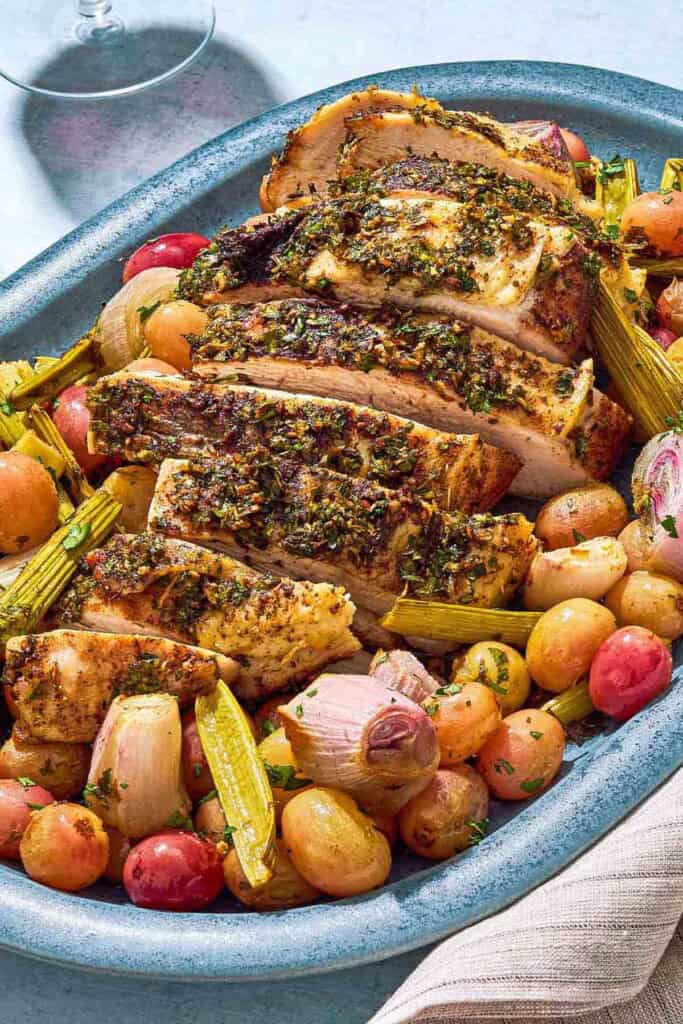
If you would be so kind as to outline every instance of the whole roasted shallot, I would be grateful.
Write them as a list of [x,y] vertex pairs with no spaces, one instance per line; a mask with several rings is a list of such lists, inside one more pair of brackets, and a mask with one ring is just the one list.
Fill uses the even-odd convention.
[[338,788],[354,796],[363,809],[371,813],[395,814],[413,796],[425,788],[437,769],[440,755],[434,726],[424,710],[400,692],[383,686],[381,682],[368,676],[323,674],[314,681],[309,689],[296,696],[279,710],[297,764],[304,775],[320,785]]

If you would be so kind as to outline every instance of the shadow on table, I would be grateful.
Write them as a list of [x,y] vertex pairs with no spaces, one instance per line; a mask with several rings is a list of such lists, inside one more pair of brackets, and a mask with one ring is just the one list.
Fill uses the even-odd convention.
[[237,984],[155,982],[139,978],[120,978],[66,969],[7,953],[0,953],[0,981],[3,993],[0,1020],[34,1022],[50,1020],[72,1024],[115,1024],[137,1020],[150,1024],[364,1024],[430,951],[430,947],[380,963],[334,973],[286,981]]
[[[256,66],[248,56],[217,37],[194,63],[168,82],[129,97],[93,100],[56,100],[31,94],[24,100],[20,127],[54,194],[77,221],[87,218],[142,180],[220,132],[281,102],[262,69]],[[59,59],[42,73],[42,80],[68,85],[69,68],[73,66],[73,52],[66,49]],[[189,49],[186,38],[164,36],[165,44],[182,53]],[[137,42],[137,56],[152,48],[149,39]],[[90,68],[90,87],[96,86],[95,68]]]

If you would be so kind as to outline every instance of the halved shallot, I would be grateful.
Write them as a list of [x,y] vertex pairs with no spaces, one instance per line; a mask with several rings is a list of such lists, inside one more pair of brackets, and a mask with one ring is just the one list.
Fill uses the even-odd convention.
[[170,694],[152,693],[128,697],[117,697],[111,705],[95,741],[85,797],[88,806],[109,826],[117,829],[126,837],[138,839],[170,827],[193,827],[188,818],[191,802],[183,784],[181,766],[181,725],[178,701]]

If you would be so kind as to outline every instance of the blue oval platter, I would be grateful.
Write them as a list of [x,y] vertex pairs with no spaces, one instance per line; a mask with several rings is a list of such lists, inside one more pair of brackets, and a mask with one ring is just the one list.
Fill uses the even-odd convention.
[[[430,943],[505,907],[562,868],[618,822],[683,763],[683,651],[678,651],[672,688],[631,721],[568,752],[562,776],[549,791],[521,808],[494,806],[492,834],[455,860],[425,869],[425,862],[401,854],[389,885],[363,897],[263,915],[248,914],[227,899],[210,913],[174,915],[140,910],[128,903],[120,890],[103,884],[76,898],[36,885],[14,866],[0,863],[0,947],[54,962],[96,970],[182,980],[241,980],[290,977],[372,962]],[[413,86],[455,108],[488,110],[504,121],[550,117],[582,133],[592,151],[609,158],[616,152],[637,158],[643,188],[657,187],[664,159],[683,155],[683,93],[653,83],[589,67],[523,62],[490,62],[412,67],[349,82],[280,107],[219,136],[133,190],[46,251],[0,285],[0,351],[4,359],[61,351],[90,325],[100,307],[120,286],[120,259],[147,238],[169,230],[213,232],[224,223],[237,223],[256,212],[259,180],[290,129],[307,119],[318,106],[369,83],[406,91]]]

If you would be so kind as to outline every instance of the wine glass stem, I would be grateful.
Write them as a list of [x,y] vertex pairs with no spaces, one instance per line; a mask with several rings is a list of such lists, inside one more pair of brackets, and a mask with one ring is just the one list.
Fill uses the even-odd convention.
[[76,0],[76,7],[79,17],[79,21],[75,29],[77,37],[82,43],[93,46],[109,46],[122,42],[124,31],[123,22],[111,12],[113,4],[108,0]]
[[78,0],[77,5],[78,13],[84,17],[100,17],[108,13],[111,9],[111,3],[107,0]]

